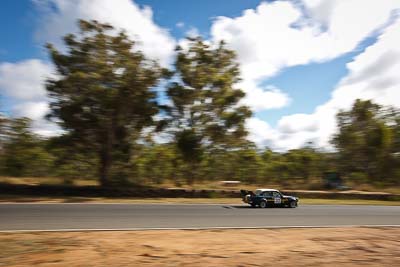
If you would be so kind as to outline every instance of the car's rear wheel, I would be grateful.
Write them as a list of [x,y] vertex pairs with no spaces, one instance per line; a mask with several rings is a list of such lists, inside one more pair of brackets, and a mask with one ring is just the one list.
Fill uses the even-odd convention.
[[297,206],[297,202],[295,201],[291,201],[289,205],[290,208],[296,208]]
[[266,208],[267,206],[267,202],[265,201],[261,201],[259,205],[261,209],[262,208]]

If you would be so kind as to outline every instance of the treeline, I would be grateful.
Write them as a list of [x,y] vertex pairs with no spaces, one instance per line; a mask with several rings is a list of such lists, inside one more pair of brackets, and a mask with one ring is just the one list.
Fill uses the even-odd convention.
[[226,48],[223,42],[216,45],[209,45],[200,38],[188,39],[186,48],[177,47],[173,70],[162,68],[156,62],[145,57],[123,31],[118,33],[112,26],[94,21],[79,21],[80,35],[65,35],[66,53],[61,53],[51,45],[46,45],[57,71],[57,78],[49,79],[46,84],[51,110],[47,117],[63,129],[63,135],[50,138],[44,138],[33,133],[30,119],[0,117],[0,175],[13,176],[63,177],[68,184],[77,178],[97,179],[102,186],[173,182],[177,185],[212,180],[239,180],[243,182],[263,184],[301,185],[311,185],[327,171],[340,172],[349,182],[382,185],[399,185],[400,175],[400,121],[399,112],[392,108],[385,108],[368,101],[358,100],[350,111],[343,111],[338,114],[339,133],[332,138],[335,152],[327,152],[309,145],[300,149],[279,153],[266,149],[259,149],[246,139],[245,121],[252,116],[251,110],[240,101],[246,94],[235,86],[240,81],[239,68],[234,52]]
[[[117,162],[112,165],[109,179],[119,184],[133,184],[160,183],[167,181],[172,181],[178,185],[204,181],[237,180],[249,183],[272,183],[277,184],[306,183],[317,177],[321,177],[323,172],[336,169],[331,163],[334,154],[320,152],[310,146],[300,149],[291,150],[285,153],[279,153],[266,149],[259,149],[249,142],[246,146],[236,150],[222,150],[203,153],[197,167],[193,170],[193,164],[184,159],[175,142],[160,144],[152,142],[135,143],[135,153],[125,162]],[[47,139],[33,133],[30,128],[31,120],[24,118],[3,120],[2,134],[1,165],[1,174],[5,176],[26,177],[62,177],[67,182],[72,182],[75,178],[98,179],[99,160],[94,153],[66,146],[65,136],[52,137]]]
[[[325,172],[339,172],[349,185],[370,184],[374,186],[383,186],[400,185],[400,121],[399,114],[389,109],[385,109],[369,101],[357,100],[351,111],[343,111],[338,114],[339,132],[331,139],[337,151],[331,152],[323,151],[310,144],[306,147],[290,150],[284,153],[275,152],[267,148],[261,149],[250,143],[238,150],[223,150],[203,153],[196,169],[184,159],[175,142],[159,144],[148,140],[134,144],[134,153],[128,161],[114,163],[110,173],[109,180],[118,185],[141,184],[172,182],[179,185],[205,181],[236,180],[252,184],[273,184],[314,189],[319,189],[321,185],[321,178]],[[69,145],[64,136],[44,138],[33,133],[30,128],[31,121],[27,118],[7,119],[3,118],[1,130],[0,171],[3,176],[28,177],[62,177],[66,183],[72,183],[74,179],[98,179],[99,160],[93,152],[82,150]]]

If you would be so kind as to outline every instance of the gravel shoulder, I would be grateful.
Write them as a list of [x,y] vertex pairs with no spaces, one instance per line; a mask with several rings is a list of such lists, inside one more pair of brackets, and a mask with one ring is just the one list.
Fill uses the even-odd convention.
[[193,266],[265,266],[269,265],[294,266],[400,266],[400,228],[357,228],[324,228],[290,229],[210,230],[119,231],[73,232],[11,233],[0,233],[0,266],[71,266]]

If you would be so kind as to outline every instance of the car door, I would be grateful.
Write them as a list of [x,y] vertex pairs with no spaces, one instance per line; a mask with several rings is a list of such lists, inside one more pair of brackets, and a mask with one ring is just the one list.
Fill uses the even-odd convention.
[[274,206],[274,202],[273,198],[272,193],[271,191],[264,191],[262,195],[265,200],[266,198],[267,204],[267,206],[272,207],[270,206]]
[[280,193],[276,191],[273,191],[272,193],[273,205],[276,206],[282,206],[283,201],[282,197]]

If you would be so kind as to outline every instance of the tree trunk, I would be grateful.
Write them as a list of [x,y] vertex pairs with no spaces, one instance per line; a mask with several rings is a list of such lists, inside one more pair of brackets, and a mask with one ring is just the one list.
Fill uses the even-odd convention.
[[109,185],[109,173],[111,165],[111,159],[110,152],[105,149],[100,153],[100,171],[99,169],[100,177],[100,185],[103,187],[105,187]]
[[112,162],[112,139],[113,141],[112,131],[109,130],[106,139],[102,145],[100,153],[100,168],[99,172],[100,178],[100,185],[103,187],[110,185],[109,174]]
[[190,162],[189,165],[190,166],[188,170],[187,171],[187,184],[189,185],[193,185],[196,180],[198,172],[198,164],[195,162]]

